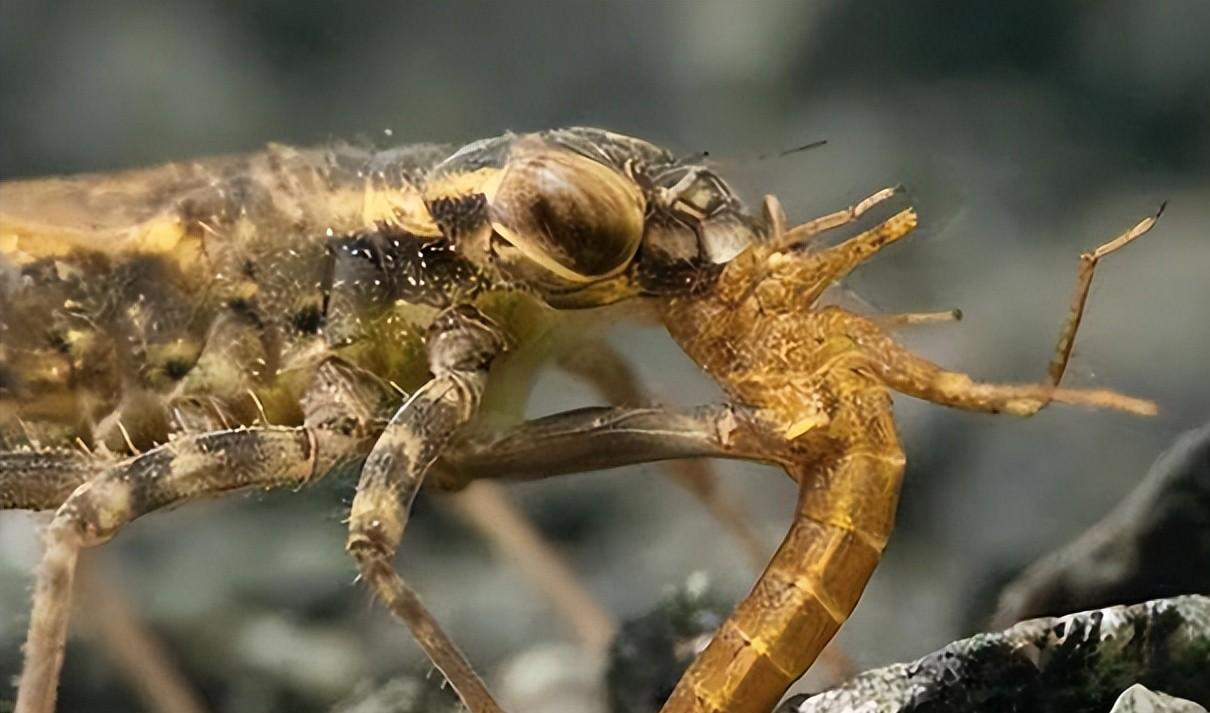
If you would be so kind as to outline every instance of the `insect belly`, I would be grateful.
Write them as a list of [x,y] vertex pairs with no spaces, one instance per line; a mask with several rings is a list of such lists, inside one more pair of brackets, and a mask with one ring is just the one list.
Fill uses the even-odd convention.
[[[78,435],[90,441],[90,428],[125,401],[129,402],[130,426],[136,430],[163,431],[163,424],[142,423],[156,394],[169,392],[194,366],[216,312],[215,301],[198,274],[186,275],[175,262],[161,254],[109,254],[77,249],[58,256],[37,259],[20,266],[7,262],[0,272],[0,428],[11,445],[62,445],[60,435],[69,443]],[[14,430],[22,432],[20,441],[11,435]]]

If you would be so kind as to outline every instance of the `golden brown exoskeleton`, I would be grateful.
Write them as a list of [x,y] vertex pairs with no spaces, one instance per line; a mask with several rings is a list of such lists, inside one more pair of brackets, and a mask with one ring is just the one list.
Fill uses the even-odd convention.
[[[819,233],[851,223],[895,194],[884,190],[851,208],[787,230],[776,199],[752,215],[712,171],[636,139],[588,128],[495,137],[457,149],[425,145],[375,153],[347,146],[313,151],[273,146],[261,153],[115,174],[0,183],[0,506],[58,510],[45,535],[17,707],[19,713],[52,711],[64,649],[73,573],[80,549],[104,542],[137,516],[194,499],[252,487],[300,486],[320,478],[338,462],[366,457],[350,518],[348,547],[370,587],[407,626],[474,713],[500,710],[470,666],[392,567],[412,500],[431,469],[438,484],[452,489],[481,478],[531,478],[640,461],[706,456],[754,459],[781,465],[800,485],[800,502],[787,537],[754,588],[686,675],[663,709],[669,712],[769,712],[854,608],[890,533],[904,463],[891,414],[891,390],[966,409],[1029,415],[1055,401],[1149,413],[1152,404],[1111,393],[1058,387],[1096,259],[1149,230],[1153,218],[1083,259],[1077,299],[1046,382],[1035,386],[983,385],[910,354],[887,337],[880,324],[907,321],[813,306],[823,289],[917,224],[910,208],[826,250],[811,243]],[[694,409],[618,408],[574,411],[523,424],[519,416],[534,366],[633,312],[661,319],[684,350],[725,388],[728,404]]]

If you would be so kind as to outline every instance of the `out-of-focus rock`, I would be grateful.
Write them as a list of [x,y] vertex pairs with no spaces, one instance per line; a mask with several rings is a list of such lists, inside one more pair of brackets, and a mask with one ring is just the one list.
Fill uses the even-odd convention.
[[711,589],[704,575],[694,574],[685,585],[673,591],[651,612],[634,620],[624,622],[611,648],[606,680],[610,709],[613,713],[652,713],[659,710],[690,663],[705,647],[730,610],[732,605]]
[[1028,618],[1119,604],[1128,604],[1191,592],[1210,592],[1210,495],[1210,424],[1184,434],[1157,459],[1140,485],[1107,516],[1074,541],[1033,564],[1003,591],[991,626],[997,629]]
[[428,679],[418,676],[405,676],[393,679],[381,685],[362,687],[332,709],[331,713],[456,713],[463,709],[451,692],[442,689],[433,679],[440,679],[440,674],[435,673]]
[[606,713],[603,680],[604,662],[600,656],[568,644],[554,644],[535,647],[506,662],[497,673],[495,690],[500,703],[506,710],[530,713]]

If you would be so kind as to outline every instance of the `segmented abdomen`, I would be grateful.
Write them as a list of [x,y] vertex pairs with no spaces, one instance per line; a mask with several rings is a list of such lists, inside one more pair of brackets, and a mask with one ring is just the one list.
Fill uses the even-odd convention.
[[[801,484],[794,518],[785,539],[748,596],[724,623],[702,655],[695,661],[662,710],[666,713],[769,713],[790,685],[805,673],[853,610],[881,556],[892,529],[905,460],[892,431],[890,439],[847,443],[822,433],[799,444],[803,459],[787,469]],[[866,395],[877,403],[887,395],[873,389]]]

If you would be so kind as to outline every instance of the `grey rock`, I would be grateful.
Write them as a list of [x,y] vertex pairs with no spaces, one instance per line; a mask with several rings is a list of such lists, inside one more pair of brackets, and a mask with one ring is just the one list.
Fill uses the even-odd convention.
[[1122,606],[1023,622],[1002,632],[981,634],[951,644],[912,663],[896,664],[863,673],[840,686],[822,693],[791,698],[778,709],[778,713],[946,713],[968,712],[1098,713],[1108,710],[1122,690],[1136,683],[1196,701],[1210,701],[1210,596],[1188,595],[1131,606]]
[[1152,691],[1141,684],[1135,684],[1122,693],[1115,703],[1110,713],[1206,713],[1207,709],[1199,704],[1183,699]]

